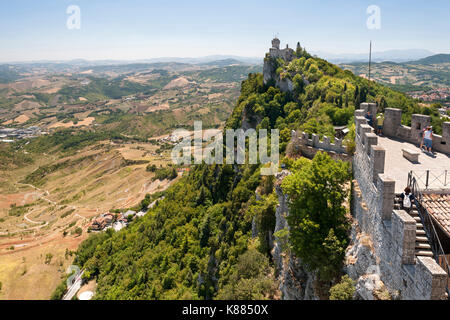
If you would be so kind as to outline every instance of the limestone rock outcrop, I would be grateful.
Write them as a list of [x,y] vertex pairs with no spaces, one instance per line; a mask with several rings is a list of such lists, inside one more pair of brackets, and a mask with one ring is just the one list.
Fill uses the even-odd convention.
[[391,298],[383,282],[380,278],[380,268],[376,259],[372,241],[368,235],[360,231],[358,224],[355,221],[352,226],[351,237],[351,242],[346,251],[344,271],[355,281],[356,290],[354,299],[371,300],[391,299]]
[[[300,259],[295,256],[294,254],[283,248],[285,239],[275,238],[273,243],[272,254],[274,261],[275,267],[279,282],[279,290],[281,291],[283,300],[319,300],[318,296],[315,291],[314,286],[316,279],[315,274],[306,270]],[[282,179],[291,173],[286,169],[276,175],[276,192],[278,196],[279,204],[276,210],[276,223],[274,233],[284,229],[289,229],[286,218],[289,213],[287,196],[282,191],[281,185]]]

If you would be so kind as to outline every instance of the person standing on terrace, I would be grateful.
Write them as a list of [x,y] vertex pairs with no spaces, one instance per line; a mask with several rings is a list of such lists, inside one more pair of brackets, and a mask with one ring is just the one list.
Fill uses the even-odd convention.
[[385,114],[381,113],[377,116],[377,128],[376,130],[377,134],[381,136],[383,127],[384,119],[384,115]]
[[432,143],[433,137],[432,130],[432,126],[428,126],[423,134],[423,141],[422,146],[423,144],[425,146],[425,150],[431,153],[432,153]]
[[425,132],[427,128],[425,128],[427,127],[423,128],[420,134],[421,139],[420,148],[422,150],[424,142],[424,132]]

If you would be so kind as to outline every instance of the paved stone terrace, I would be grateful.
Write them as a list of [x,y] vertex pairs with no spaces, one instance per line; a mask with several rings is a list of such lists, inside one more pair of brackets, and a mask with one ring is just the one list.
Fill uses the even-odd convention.
[[[444,170],[448,170],[447,180],[450,180],[450,157],[445,154],[437,152],[432,156],[424,152],[421,152],[418,146],[408,142],[393,139],[385,137],[378,137],[378,145],[386,149],[384,173],[392,179],[396,180],[395,187],[395,193],[401,193],[406,186],[409,171],[414,171],[419,176],[424,176],[426,170],[430,170],[434,173],[439,174],[444,172]],[[408,149],[420,152],[418,163],[413,163],[403,157],[402,149]],[[442,184],[437,181],[433,181],[434,179],[430,178],[430,188],[442,188]],[[425,178],[420,179],[425,181]]]

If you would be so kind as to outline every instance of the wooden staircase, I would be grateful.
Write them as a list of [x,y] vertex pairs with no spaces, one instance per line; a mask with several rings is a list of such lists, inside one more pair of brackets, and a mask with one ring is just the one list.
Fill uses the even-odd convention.
[[[416,242],[415,253],[416,257],[420,256],[429,257],[433,257],[433,253],[427,237],[420,217],[415,203],[413,203],[409,214],[416,222]],[[394,210],[402,210],[402,200],[399,195],[396,195],[394,202]]]

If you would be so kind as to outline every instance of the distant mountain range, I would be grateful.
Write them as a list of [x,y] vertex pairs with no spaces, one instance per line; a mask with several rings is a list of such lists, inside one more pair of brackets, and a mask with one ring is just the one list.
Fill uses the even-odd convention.
[[87,60],[83,59],[67,60],[46,60],[23,62],[12,62],[4,63],[2,64],[15,65],[33,65],[62,64],[83,67],[105,65],[124,65],[129,64],[168,63],[201,64],[209,64],[216,65],[217,62],[222,66],[232,64],[245,64],[249,65],[258,64],[262,64],[264,58],[260,57],[248,57],[224,55],[212,55],[210,56],[191,58],[169,57],[154,58],[139,60]]
[[228,59],[209,61],[211,62],[198,63],[201,65],[210,66],[226,67],[224,66],[236,65],[255,64],[260,64],[258,63],[254,63],[244,62],[237,59],[228,58]]
[[[425,58],[434,55],[434,53],[428,50],[422,49],[410,49],[408,50],[392,50],[372,53],[372,61],[377,62],[391,61],[399,63],[417,60]],[[316,51],[318,52],[312,52],[312,53],[331,62],[339,64],[342,63],[346,63],[365,62],[369,60],[369,52],[365,53],[355,54],[336,54],[325,52]]]
[[195,64],[207,64],[212,62],[223,61],[221,62],[231,61],[231,64],[235,63],[258,64],[263,64],[263,57],[248,57],[229,55],[212,55],[210,56],[201,57],[193,58],[184,58],[170,57],[156,58],[145,60],[145,62],[175,62]]
[[[228,55],[211,55],[211,56],[188,58],[172,57],[165,57],[140,60],[87,60],[83,59],[67,60],[50,60],[23,62],[15,62],[3,63],[3,65],[31,65],[35,67],[46,66],[53,64],[63,66],[91,67],[92,66],[105,66],[135,64],[176,63],[183,64],[209,65],[222,67],[230,65],[258,65],[263,63],[263,57],[248,57]],[[429,50],[419,49],[413,49],[409,50],[392,50],[372,53],[372,62],[383,62],[402,63],[425,64],[432,64],[450,62],[450,54],[435,54]],[[317,51],[312,54],[336,64],[348,64],[367,63],[369,58],[368,53],[354,54],[337,54]]]

